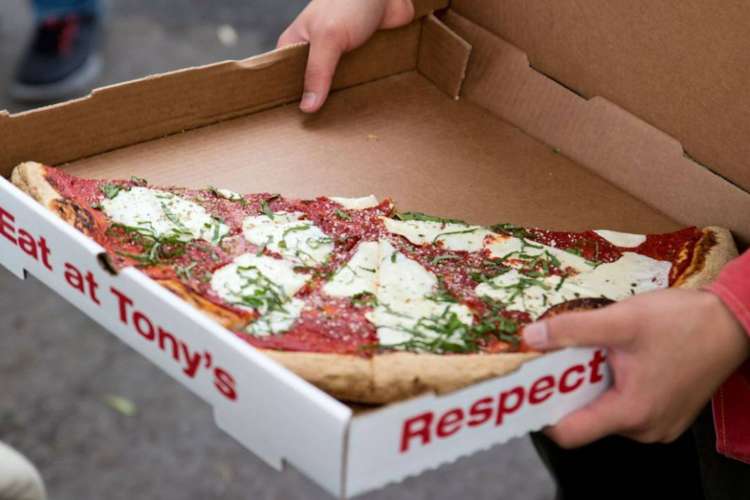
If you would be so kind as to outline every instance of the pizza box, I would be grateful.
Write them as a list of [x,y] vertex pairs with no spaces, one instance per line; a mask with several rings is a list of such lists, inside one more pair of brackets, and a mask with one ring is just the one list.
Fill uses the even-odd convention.
[[14,187],[7,179],[14,165],[30,159],[58,166],[80,176],[111,178],[144,177],[154,184],[227,187],[240,192],[280,192],[296,197],[376,195],[395,199],[400,208],[454,216],[478,223],[506,222],[564,230],[602,228],[641,233],[667,232],[686,225],[721,225],[731,228],[741,245],[750,241],[750,170],[744,167],[750,145],[740,140],[750,128],[746,85],[750,69],[739,62],[749,38],[736,20],[750,18],[750,8],[736,6],[725,16],[696,0],[667,8],[642,0],[623,5],[613,0],[597,2],[584,17],[575,6],[542,1],[478,0],[418,0],[416,21],[405,28],[378,33],[368,44],[343,58],[328,105],[314,117],[297,111],[307,51],[302,44],[247,59],[182,70],[96,90],[83,99],[15,115],[0,111],[0,262],[19,277],[34,275],[211,405],[219,426],[274,467],[292,464],[337,497],[352,497],[550,424],[599,395],[610,382],[602,349],[559,350],[527,363],[515,373],[445,394],[429,394],[378,408],[346,406],[297,377],[131,268],[114,275],[103,262],[101,248]]

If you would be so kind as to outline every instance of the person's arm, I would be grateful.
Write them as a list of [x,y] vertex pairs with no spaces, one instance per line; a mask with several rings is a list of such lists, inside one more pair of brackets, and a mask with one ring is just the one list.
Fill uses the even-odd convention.
[[319,110],[327,98],[335,70],[341,55],[362,45],[371,37],[376,30],[394,28],[408,24],[414,18],[414,8],[411,0],[368,0],[364,1],[342,0],[313,0],[283,33],[279,38],[277,46],[281,47],[300,42],[310,42],[310,49],[305,78],[304,91],[300,106],[303,111],[311,113]]
[[732,312],[737,319],[743,326],[746,332],[750,333],[750,251],[747,251],[740,257],[736,259],[727,265],[716,280],[706,288],[721,298],[724,303]]
[[[750,463],[750,361],[725,381],[714,396],[713,401],[717,451],[732,458]],[[750,250],[727,266],[716,281],[706,288],[717,295],[732,312],[748,334],[750,334]]]
[[[614,385],[599,398],[587,406],[569,415],[545,432],[562,447],[570,448],[580,446],[611,434],[623,435],[641,442],[668,442],[674,440],[690,425],[718,388],[750,356],[750,338],[747,331],[748,291],[750,258],[746,255],[730,265],[711,290],[717,287],[723,291],[721,297],[709,291],[671,289],[641,295],[600,310],[558,316],[526,327],[523,333],[525,341],[533,348],[548,350],[571,346],[604,346],[609,348],[609,361],[614,377]],[[724,301],[725,292],[734,306],[728,307]]]

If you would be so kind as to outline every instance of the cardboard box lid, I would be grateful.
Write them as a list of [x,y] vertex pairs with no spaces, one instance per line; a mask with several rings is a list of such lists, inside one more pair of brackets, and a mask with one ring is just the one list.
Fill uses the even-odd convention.
[[632,0],[625,2],[617,0],[562,1],[534,0],[454,0],[450,7],[463,16],[501,36],[527,53],[532,66],[586,97],[604,97],[679,140],[687,154],[745,190],[750,190],[750,140],[750,68],[747,53],[750,42],[750,3],[738,1],[716,3],[703,0]]

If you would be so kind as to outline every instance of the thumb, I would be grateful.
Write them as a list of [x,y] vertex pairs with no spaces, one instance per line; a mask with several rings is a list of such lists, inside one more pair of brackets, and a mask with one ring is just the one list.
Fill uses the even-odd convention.
[[522,333],[524,342],[533,349],[541,351],[580,346],[591,346],[608,347],[620,345],[629,340],[631,336],[628,319],[623,317],[620,309],[615,305],[610,307],[593,311],[566,313],[533,323],[524,327]]

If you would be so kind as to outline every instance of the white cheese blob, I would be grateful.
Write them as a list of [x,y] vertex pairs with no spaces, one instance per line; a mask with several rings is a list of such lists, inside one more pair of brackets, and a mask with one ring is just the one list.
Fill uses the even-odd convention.
[[379,246],[377,242],[361,242],[351,259],[340,269],[334,275],[323,287],[323,291],[328,295],[335,297],[350,297],[362,293],[375,293],[376,289]]
[[396,250],[388,240],[379,240],[379,262],[377,271],[378,285],[377,292],[378,298],[383,297],[384,301],[397,307],[404,306],[408,307],[409,302],[417,298],[421,298],[433,292],[438,284],[437,277],[417,262],[408,258],[400,252]]
[[316,266],[322,264],[328,257],[334,248],[333,240],[311,221],[302,219],[303,214],[298,212],[292,213],[274,213],[272,217],[265,215],[249,216],[243,222],[243,235],[250,242],[278,253],[290,261],[307,266]]
[[198,204],[166,191],[135,186],[128,189],[121,189],[112,199],[104,198],[100,204],[103,211],[112,221],[135,229],[139,232],[159,238],[175,238],[181,241],[189,241],[193,239],[203,239],[217,244],[229,231],[229,227],[219,220],[211,216],[203,207]]
[[240,194],[230,190],[222,188],[218,188],[213,190],[221,197],[231,201],[238,201],[243,198]]
[[379,203],[378,199],[373,195],[356,198],[334,197],[329,197],[329,199],[343,206],[344,208],[352,210],[358,210],[376,207]]
[[620,259],[612,263],[602,264],[591,270],[563,279],[558,276],[550,276],[542,278],[533,278],[525,276],[514,269],[477,286],[474,291],[480,296],[485,296],[504,303],[509,310],[527,311],[535,320],[550,307],[569,300],[580,298],[607,298],[616,302],[636,294],[668,287],[671,263],[657,260],[627,251]]
[[257,319],[246,328],[246,332],[259,337],[288,332],[292,328],[304,309],[305,301],[295,298],[293,298],[285,303],[279,308],[266,313]]
[[265,336],[285,332],[291,329],[304,308],[304,301],[292,297],[306,282],[309,276],[294,271],[294,264],[288,261],[266,256],[261,256],[251,253],[247,253],[238,257],[231,263],[214,272],[211,279],[211,287],[221,298],[238,307],[255,310],[261,315],[245,329],[248,333],[258,336]]
[[563,288],[575,289],[583,297],[598,297],[603,296],[615,301],[622,300],[632,295],[669,287],[669,273],[671,269],[671,262],[661,261],[632,252],[625,252],[616,262],[602,264],[592,271],[573,277],[564,283]]
[[625,248],[633,248],[637,247],[646,241],[647,237],[644,235],[638,234],[617,232],[608,230],[594,230],[595,233],[609,242],[618,247]]
[[429,298],[437,289],[438,281],[435,275],[416,262],[408,258],[394,248],[388,240],[381,240],[379,250],[378,280],[376,292],[377,304],[373,311],[367,313],[367,317],[376,327],[380,345],[401,348],[405,342],[411,342],[413,350],[419,350],[419,342],[430,342],[442,338],[447,342],[463,344],[460,328],[447,335],[445,329],[449,322],[454,325],[456,319],[463,325],[468,326],[472,324],[473,318],[471,311],[464,305]]
[[476,295],[488,297],[499,302],[503,302],[508,310],[527,311],[533,319],[537,318],[553,305],[575,298],[574,292],[570,292],[570,297],[567,296],[568,289],[556,290],[561,278],[557,276],[551,276],[543,278],[531,278],[523,275],[514,268],[507,272],[479,285],[475,289]]
[[389,218],[382,218],[386,228],[389,232],[403,236],[411,242],[420,245],[441,242],[446,249],[457,251],[477,251],[483,249],[485,236],[494,234],[480,226],[474,226],[458,223],[445,223],[432,221],[410,220],[403,221]]
[[506,259],[506,264],[511,267],[522,267],[525,261],[530,260],[521,258],[527,256],[535,257],[546,254],[550,255],[559,262],[562,269],[570,268],[578,272],[584,272],[592,269],[593,265],[587,262],[584,258],[561,249],[528,240],[524,240],[508,235],[494,234],[487,239],[486,246],[492,257]]
[[294,264],[288,261],[267,256],[259,256],[253,253],[247,253],[238,257],[231,263],[224,266],[213,273],[210,284],[212,289],[222,298],[232,304],[250,309],[256,309],[262,314],[277,305],[288,301],[305,283],[310,277],[305,274],[294,272]]

